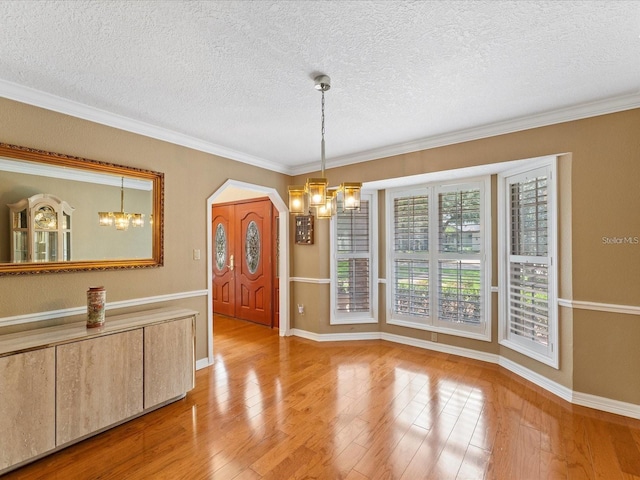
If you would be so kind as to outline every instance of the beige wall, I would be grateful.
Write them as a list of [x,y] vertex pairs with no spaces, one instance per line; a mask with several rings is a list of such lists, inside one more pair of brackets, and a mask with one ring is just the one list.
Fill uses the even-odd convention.
[[[329,170],[327,174],[330,185],[344,180],[365,182],[549,155],[562,155],[559,164],[559,219],[560,297],[567,300],[638,306],[640,301],[640,245],[603,245],[602,237],[640,236],[640,140],[640,109],[612,114],[396,156]],[[560,368],[555,370],[497,344],[497,299],[494,293],[491,343],[443,335],[438,336],[438,342],[500,355],[573,390],[640,405],[640,381],[638,377],[640,350],[635,344],[640,340],[640,320],[637,315],[605,313],[582,309],[560,308]],[[430,333],[386,324],[384,304],[385,285],[380,285],[380,325],[367,328],[423,339],[429,338]],[[307,284],[304,288],[305,297],[314,299],[315,304],[329,303],[329,291],[326,285]],[[344,326],[330,327],[328,314],[317,322],[314,332],[346,331]],[[497,229],[493,221],[493,285],[497,285]],[[379,195],[380,245],[384,246],[384,196]],[[318,252],[324,259],[314,259],[320,266],[328,262],[328,248]],[[306,268],[305,276],[323,278],[324,271],[313,272]],[[386,258],[383,246],[379,254],[382,277]],[[495,177],[493,178],[493,218],[496,219]],[[316,237],[316,241],[328,246],[329,239],[327,235]],[[293,246],[294,259],[305,247]],[[293,262],[293,276],[298,275],[299,265]],[[304,175],[294,178],[295,183],[303,183]],[[300,320],[293,315],[294,328]]]
[[[640,143],[637,138],[640,127],[639,109],[381,159],[327,171],[331,185],[343,179],[364,182],[554,154],[566,154],[560,162],[560,289],[562,299],[640,306],[640,245],[603,245],[602,237],[640,236]],[[286,185],[303,182],[306,175],[292,179],[287,176],[200,152],[0,98],[0,141],[165,173],[165,267],[145,270],[29,275],[0,278],[0,318],[4,317],[83,306],[88,285],[105,284],[110,302],[206,289],[207,268],[205,254],[199,262],[192,259],[193,248],[206,252],[206,201],[228,178],[275,188],[286,200]],[[492,344],[439,334],[439,342],[499,354],[573,390],[640,405],[640,384],[637,373],[640,362],[640,351],[635,344],[640,337],[639,316],[560,307],[561,368],[554,370],[497,345],[497,304],[493,295]],[[318,333],[354,332],[382,330],[424,339],[426,333],[385,324],[385,284],[379,285],[381,325],[329,326],[329,286],[326,282],[293,282],[290,297],[292,326]],[[329,223],[316,221],[315,246],[297,246],[291,241],[291,276],[315,279],[329,278]],[[193,297],[172,303],[201,311],[197,325],[197,358],[206,358],[206,338],[207,312],[206,297]],[[384,276],[384,210],[382,202],[379,207],[380,229],[380,275]],[[297,315],[297,303],[306,305],[305,316]],[[495,255],[492,284],[497,285]]]
[[[4,99],[0,99],[0,141],[65,154],[123,165],[164,172],[165,176],[165,244],[164,267],[136,270],[28,275],[0,277],[0,318],[82,306],[86,304],[86,290],[89,285],[104,285],[107,291],[107,303],[207,289],[207,267],[206,263],[207,199],[228,179],[276,188],[285,199],[288,176],[142,136]],[[192,308],[200,312],[197,322],[197,359],[207,358],[206,326],[208,321],[206,297],[200,296],[156,305],[146,305],[137,309],[173,305]],[[201,260],[192,260],[192,249],[201,249]]]

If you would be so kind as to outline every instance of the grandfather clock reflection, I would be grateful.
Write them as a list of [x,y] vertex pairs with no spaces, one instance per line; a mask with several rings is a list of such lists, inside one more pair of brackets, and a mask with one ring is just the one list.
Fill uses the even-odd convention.
[[67,202],[52,194],[38,194],[9,205],[11,226],[11,261],[16,263],[29,262],[54,262],[71,260],[71,217],[74,210]]

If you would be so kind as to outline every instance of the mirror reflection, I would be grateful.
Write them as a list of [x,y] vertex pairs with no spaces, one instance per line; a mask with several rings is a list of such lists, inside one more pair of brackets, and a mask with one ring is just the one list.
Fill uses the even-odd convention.
[[163,175],[158,173],[0,144],[0,273],[22,273],[21,265],[30,272],[37,263],[39,271],[56,270],[107,268],[128,268],[160,265],[162,260],[161,241],[161,194]]

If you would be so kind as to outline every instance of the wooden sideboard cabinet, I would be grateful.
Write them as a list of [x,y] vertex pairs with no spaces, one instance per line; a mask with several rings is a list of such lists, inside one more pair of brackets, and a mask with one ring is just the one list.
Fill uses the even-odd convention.
[[55,448],[55,348],[43,348],[35,351],[15,354],[0,358],[0,394],[2,415],[0,413],[0,473],[6,468],[42,454]]
[[135,330],[56,346],[56,445],[62,445],[112,425],[126,418],[133,417],[143,411],[143,328]]
[[193,337],[193,324],[190,318],[144,327],[144,408],[147,409],[164,402],[194,388],[195,384],[194,370],[191,366],[195,364],[195,355]]
[[105,327],[88,329],[84,322],[30,330],[0,336],[0,397],[2,402],[0,420],[0,475],[81,440],[181,398],[194,387],[195,369],[195,319],[197,312],[184,309],[158,309],[106,318]]

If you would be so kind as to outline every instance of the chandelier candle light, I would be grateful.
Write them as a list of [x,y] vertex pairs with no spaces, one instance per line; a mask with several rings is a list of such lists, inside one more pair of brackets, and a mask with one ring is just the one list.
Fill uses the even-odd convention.
[[121,206],[119,212],[99,212],[99,226],[115,226],[117,230],[127,230],[130,224],[134,227],[144,227],[144,214],[138,213],[128,213],[124,211],[124,176],[121,179]]
[[322,96],[321,105],[322,109],[321,124],[321,178],[307,178],[305,185],[293,185],[288,187],[289,195],[289,209],[291,214],[304,214],[312,208],[316,208],[316,217],[321,218],[329,218],[336,213],[338,196],[342,196],[343,210],[360,210],[360,201],[361,183],[351,182],[343,183],[336,189],[328,189],[328,181],[325,175],[325,92],[330,89],[330,78],[325,75],[315,76],[315,88],[321,92]]

